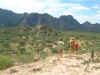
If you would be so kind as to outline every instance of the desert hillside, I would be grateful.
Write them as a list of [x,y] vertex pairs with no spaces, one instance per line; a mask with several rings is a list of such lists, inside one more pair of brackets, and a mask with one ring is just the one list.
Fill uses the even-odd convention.
[[37,62],[28,64],[21,65],[17,66],[17,65],[2,71],[0,75],[99,75],[100,73],[100,63],[98,63],[98,58],[97,60],[98,56],[96,55],[95,54],[95,58],[94,62],[89,61],[89,54],[77,55],[71,56],[67,54],[65,54],[64,57],[63,57],[59,59],[58,60],[58,56],[57,55],[53,56],[51,56],[45,59],[46,60],[41,60]]

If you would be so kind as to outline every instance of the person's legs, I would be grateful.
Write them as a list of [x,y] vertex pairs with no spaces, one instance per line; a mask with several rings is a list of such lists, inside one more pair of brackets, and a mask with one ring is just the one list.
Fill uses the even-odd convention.
[[59,51],[59,56],[62,57],[63,57],[63,50],[61,48]]
[[94,52],[92,48],[91,53],[91,61],[94,61]]
[[75,54],[78,54],[78,48],[75,49]]
[[61,60],[59,59],[63,57],[63,50],[61,48],[58,52],[58,60]]
[[70,55],[73,56],[75,51],[74,52],[74,48],[70,48]]

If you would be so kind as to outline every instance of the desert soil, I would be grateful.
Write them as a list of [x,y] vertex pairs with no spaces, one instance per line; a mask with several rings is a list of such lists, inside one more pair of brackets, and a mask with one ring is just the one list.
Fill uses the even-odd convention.
[[0,75],[100,75],[100,63],[96,63],[92,62],[84,64],[83,64],[84,62],[89,60],[89,54],[85,54],[81,55],[76,55],[72,56],[68,55],[64,55],[64,57],[63,57],[59,59],[58,59],[57,55],[53,56],[51,56],[43,60],[41,60],[37,62],[28,64],[18,65],[12,67],[2,71],[0,71]]

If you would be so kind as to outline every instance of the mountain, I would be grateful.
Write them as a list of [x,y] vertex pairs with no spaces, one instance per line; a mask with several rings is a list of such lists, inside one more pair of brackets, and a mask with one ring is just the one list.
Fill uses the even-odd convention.
[[91,25],[91,23],[87,21],[82,24],[86,25]]
[[100,31],[99,28],[100,30],[100,24],[96,23],[97,24],[92,24],[89,22],[88,21],[83,23],[84,24],[80,24],[72,15],[63,15],[58,18],[52,16],[46,13],[42,14],[36,13],[30,13],[30,14],[28,13],[18,14],[8,10],[4,9],[0,9],[0,26],[3,27],[1,26],[6,27],[15,26],[26,25],[33,26],[33,27],[39,24],[40,25],[47,25],[51,27],[56,29],[71,30],[81,30],[85,31],[83,30],[88,31]]
[[20,21],[23,16],[21,14],[17,14],[13,12],[8,10],[0,9],[0,26],[16,26]]
[[60,16],[60,18],[58,18],[57,22],[58,20],[58,24],[60,27],[61,28],[66,30],[67,29],[76,29],[79,24],[80,26],[80,24],[77,20],[72,17],[74,16],[69,15],[67,16],[63,15],[65,16]]
[[83,23],[80,28],[82,30],[94,32],[100,32],[100,24],[99,23],[91,24],[91,23],[87,21]]
[[62,26],[62,30],[63,28],[67,29],[69,25],[69,27],[76,25],[77,25],[80,23],[74,19],[73,16],[70,15],[66,16],[61,16],[58,18],[52,16],[46,13],[42,14],[34,13],[27,14],[29,13],[19,14],[17,14],[11,11],[3,9],[0,9],[0,26],[12,26],[23,25],[27,25],[34,26],[38,24],[45,25],[47,25],[51,27],[60,29]]

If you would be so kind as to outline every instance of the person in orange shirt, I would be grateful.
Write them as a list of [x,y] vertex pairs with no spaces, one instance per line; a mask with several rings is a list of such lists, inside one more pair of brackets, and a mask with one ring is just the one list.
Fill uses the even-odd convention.
[[69,43],[69,49],[71,54],[74,54],[75,52],[75,46],[74,48],[75,41],[74,37],[71,37]]

